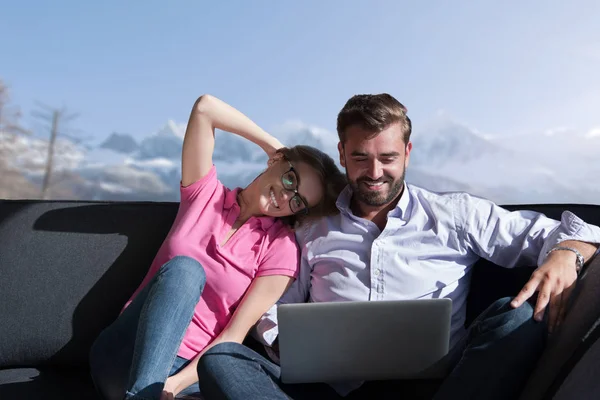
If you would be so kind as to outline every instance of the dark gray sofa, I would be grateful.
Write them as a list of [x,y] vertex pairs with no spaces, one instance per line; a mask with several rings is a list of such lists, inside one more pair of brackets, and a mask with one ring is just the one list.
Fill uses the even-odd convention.
[[[94,399],[95,395],[87,370],[88,349],[98,333],[117,316],[122,306],[142,280],[157,250],[168,231],[177,211],[177,203],[128,202],[121,203],[30,201],[0,200],[0,399]],[[600,398],[600,386],[595,378],[600,372],[600,328],[595,324],[600,316],[600,262],[596,261],[585,272],[578,286],[580,290],[566,321],[566,327],[552,337],[551,342],[523,394],[526,399],[549,398]],[[475,268],[468,308],[470,320],[494,300],[502,296],[516,294],[533,270],[530,266],[507,271],[483,261]],[[600,206],[568,205],[507,206],[511,209],[534,209],[556,219],[564,209],[569,209],[590,223],[600,225]],[[351,398],[369,398],[369,393],[358,391]]]

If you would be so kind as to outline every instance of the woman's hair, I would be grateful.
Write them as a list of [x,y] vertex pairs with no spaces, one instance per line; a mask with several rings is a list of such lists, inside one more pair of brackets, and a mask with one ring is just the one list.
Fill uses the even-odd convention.
[[316,148],[304,145],[299,145],[289,148],[284,147],[277,150],[277,153],[282,154],[284,158],[293,163],[303,162],[313,168],[319,177],[323,191],[323,196],[317,205],[310,207],[308,213],[304,215],[299,214],[281,218],[281,219],[292,227],[299,225],[308,220],[331,215],[336,215],[339,211],[336,205],[336,201],[340,193],[347,184],[346,176],[340,170],[330,156]]

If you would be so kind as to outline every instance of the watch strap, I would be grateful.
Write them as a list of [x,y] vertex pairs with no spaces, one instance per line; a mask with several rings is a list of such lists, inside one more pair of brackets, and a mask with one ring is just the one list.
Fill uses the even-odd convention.
[[579,274],[583,268],[583,267],[585,263],[584,258],[578,250],[574,248],[565,246],[557,246],[550,249],[546,254],[546,258],[551,252],[559,250],[568,251],[575,253],[576,257],[576,268],[577,274]]

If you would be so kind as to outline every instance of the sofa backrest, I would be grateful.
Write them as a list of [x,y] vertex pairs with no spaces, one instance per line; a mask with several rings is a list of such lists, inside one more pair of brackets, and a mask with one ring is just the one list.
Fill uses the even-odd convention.
[[[86,366],[89,347],[101,330],[117,317],[122,307],[144,277],[159,247],[169,230],[177,211],[178,203],[129,202],[125,203],[49,201],[0,201],[0,359],[0,368],[12,366],[36,366],[47,364],[58,366]],[[468,315],[475,316],[500,296],[516,294],[532,271],[525,269],[506,270],[482,261],[475,267],[468,307]],[[507,208],[530,209],[541,211],[554,218],[560,218],[560,214],[566,207],[589,222],[600,225],[600,207],[588,206],[513,206]]]
[[12,201],[0,201],[0,208],[0,367],[17,366],[37,366],[43,364],[76,366],[87,364],[88,349],[100,331],[117,317],[122,307],[143,279],[159,247],[169,230],[178,208],[177,203],[103,203]]

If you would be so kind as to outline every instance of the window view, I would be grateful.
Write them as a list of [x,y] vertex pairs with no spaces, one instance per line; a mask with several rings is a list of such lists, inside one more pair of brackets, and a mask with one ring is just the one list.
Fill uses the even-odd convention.
[[150,399],[154,400],[389,399],[600,399],[597,373],[600,369],[600,98],[600,0],[411,1],[383,0],[123,1],[3,1],[0,12],[0,399]]
[[[405,104],[413,123],[413,150],[406,180],[436,191],[466,190],[501,203],[598,203],[600,198],[600,164],[596,160],[600,145],[600,76],[597,72],[600,50],[596,13],[568,4],[541,7],[539,2],[514,3],[511,7],[467,4],[405,5],[394,2],[360,3],[350,6],[337,2],[297,4],[210,3],[171,6],[66,2],[61,6],[40,4],[34,8],[15,2],[3,6],[0,27],[3,54],[0,72],[0,158],[2,198],[178,201],[182,142],[192,104],[203,93],[211,93],[239,109],[287,145],[306,144],[317,146],[337,159],[336,114],[352,94],[388,92]],[[259,147],[233,136],[218,133],[214,158],[225,186],[244,186],[267,164]],[[597,3],[589,1],[587,7],[598,12]]]

